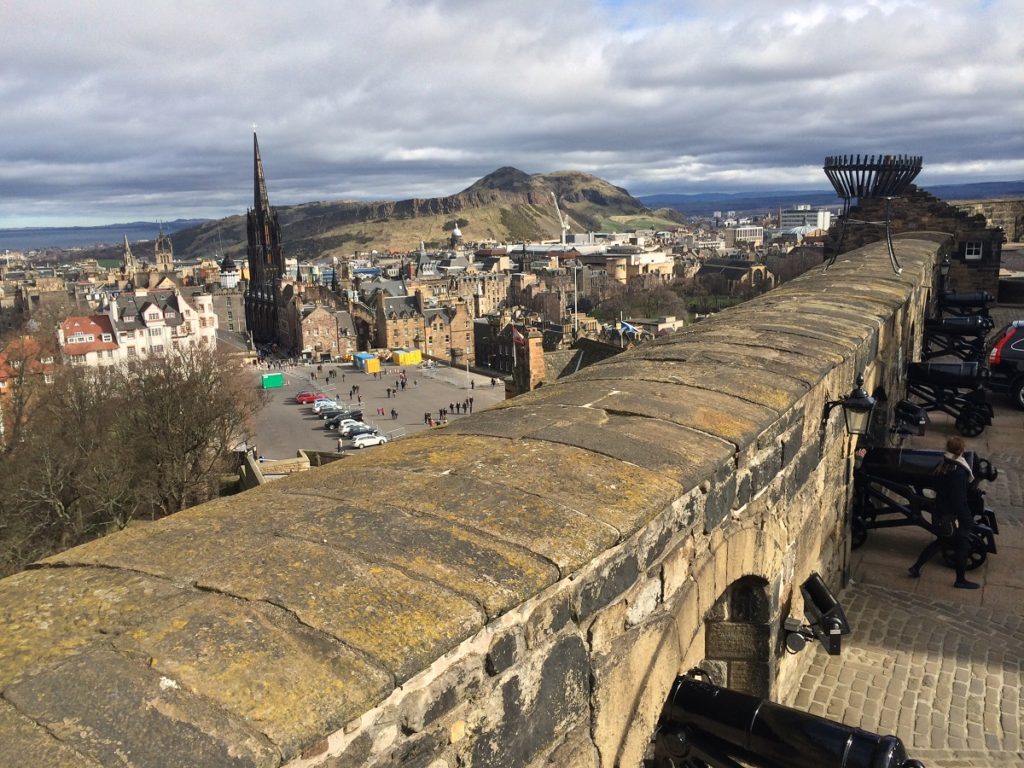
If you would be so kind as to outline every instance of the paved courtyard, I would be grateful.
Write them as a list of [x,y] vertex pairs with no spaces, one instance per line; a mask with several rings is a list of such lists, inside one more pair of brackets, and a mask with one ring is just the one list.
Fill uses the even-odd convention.
[[[924,761],[929,768],[992,767],[1024,766],[1021,722],[1024,709],[1024,610],[1024,412],[1011,407],[1005,397],[995,395],[995,424],[966,444],[996,465],[1000,475],[994,483],[984,483],[987,505],[995,510],[1000,528],[997,553],[967,577],[983,585],[976,591],[952,589],[953,571],[935,560],[926,566],[919,580],[911,579],[906,570],[931,536],[921,528],[909,527],[870,531],[866,543],[852,554],[851,582],[841,597],[853,630],[840,656],[830,657],[816,646],[803,651],[815,655],[788,704],[874,732],[899,735],[911,756]],[[925,437],[914,438],[908,447],[939,448],[955,430],[950,417],[933,414]],[[1001,308],[995,314],[998,328],[1011,317],[1024,317],[1024,308]]]
[[[359,386],[365,420],[395,439],[430,428],[424,423],[424,412],[430,411],[434,419],[438,419],[438,410],[473,397],[473,412],[480,411],[504,399],[504,385],[500,380],[492,387],[490,377],[447,367],[428,369],[407,366],[407,387],[392,397],[387,396],[387,388],[396,389],[397,373],[389,373],[377,378],[359,371],[350,364],[325,364],[319,373],[316,365],[284,367],[285,387],[269,390],[269,403],[257,414],[254,440],[257,452],[269,459],[293,458],[299,449],[336,451],[338,434],[323,428],[324,422],[312,413],[311,407],[294,403],[294,395],[302,389],[314,389],[358,407],[357,397],[349,398],[350,387]],[[260,375],[268,370],[252,368],[254,386],[258,385]],[[338,370],[337,377],[329,382],[324,381],[329,370]],[[448,417],[451,422],[464,416],[453,411]],[[383,408],[386,416],[376,416],[377,408]],[[398,419],[391,419],[391,409],[398,411]],[[401,368],[387,367],[386,371],[401,371]],[[310,375],[315,373],[319,380],[311,382]]]

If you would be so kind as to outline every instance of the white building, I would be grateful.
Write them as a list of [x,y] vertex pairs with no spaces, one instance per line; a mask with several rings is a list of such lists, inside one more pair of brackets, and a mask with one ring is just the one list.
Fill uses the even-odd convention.
[[211,295],[197,291],[192,296],[191,305],[178,290],[149,292],[141,290],[132,293],[123,293],[111,300],[104,314],[70,317],[58,327],[58,339],[65,362],[76,365],[98,366],[115,364],[124,360],[142,359],[192,348],[215,349],[218,324]]
[[780,209],[780,218],[779,229],[786,230],[801,227],[811,227],[815,229],[828,230],[831,224],[831,211],[823,209],[812,210],[810,205],[799,205],[791,209]]

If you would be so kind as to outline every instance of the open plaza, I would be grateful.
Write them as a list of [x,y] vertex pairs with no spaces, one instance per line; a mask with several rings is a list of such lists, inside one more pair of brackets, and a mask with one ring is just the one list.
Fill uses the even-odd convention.
[[[268,402],[256,417],[254,443],[256,454],[270,460],[294,458],[298,450],[337,451],[339,433],[324,429],[324,421],[314,414],[310,406],[296,404],[294,396],[302,390],[321,392],[343,403],[362,410],[365,422],[376,427],[391,440],[428,429],[425,414],[429,412],[435,423],[441,419],[439,410],[449,410],[446,418],[449,422],[465,417],[462,407],[471,397],[473,413],[505,400],[505,389],[502,381],[483,375],[445,366],[429,368],[385,366],[377,377],[359,370],[350,363],[332,364],[286,365],[279,369],[284,375],[284,387],[267,390]],[[253,385],[258,387],[260,376],[269,369],[252,367]],[[404,390],[401,385],[403,370],[406,381]],[[352,386],[358,387],[358,393],[350,394]],[[397,418],[391,418],[392,409],[397,412]],[[379,408],[383,409],[384,416],[377,415]]]

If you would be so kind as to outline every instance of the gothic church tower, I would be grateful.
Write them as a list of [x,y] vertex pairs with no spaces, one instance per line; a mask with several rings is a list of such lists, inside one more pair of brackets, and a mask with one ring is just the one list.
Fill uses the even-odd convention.
[[254,131],[254,207],[247,211],[247,256],[250,278],[245,297],[246,321],[254,342],[258,344],[278,344],[278,321],[280,310],[282,281],[286,273],[277,212],[270,207],[257,137]]

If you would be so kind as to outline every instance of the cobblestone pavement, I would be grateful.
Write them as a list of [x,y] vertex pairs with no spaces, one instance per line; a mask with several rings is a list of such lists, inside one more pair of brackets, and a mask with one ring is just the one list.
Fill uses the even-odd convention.
[[[932,768],[1005,768],[1024,765],[1021,723],[1024,710],[1024,478],[1024,411],[1013,409],[1005,398],[994,396],[995,423],[967,444],[998,467],[1000,477],[986,487],[986,502],[996,513],[1000,529],[998,552],[968,576],[983,585],[976,591],[952,589],[953,571],[936,560],[929,564],[917,580],[908,577],[906,569],[931,537],[922,528],[906,527],[871,531],[865,544],[851,555],[851,582],[840,596],[853,630],[840,656],[830,657],[817,646],[804,650],[815,656],[786,704],[874,732],[899,735],[911,755]],[[947,436],[955,433],[950,417],[933,413],[927,435],[907,447],[941,448]],[[1024,316],[1024,308],[1000,308],[995,314],[997,328],[1010,319]]]

